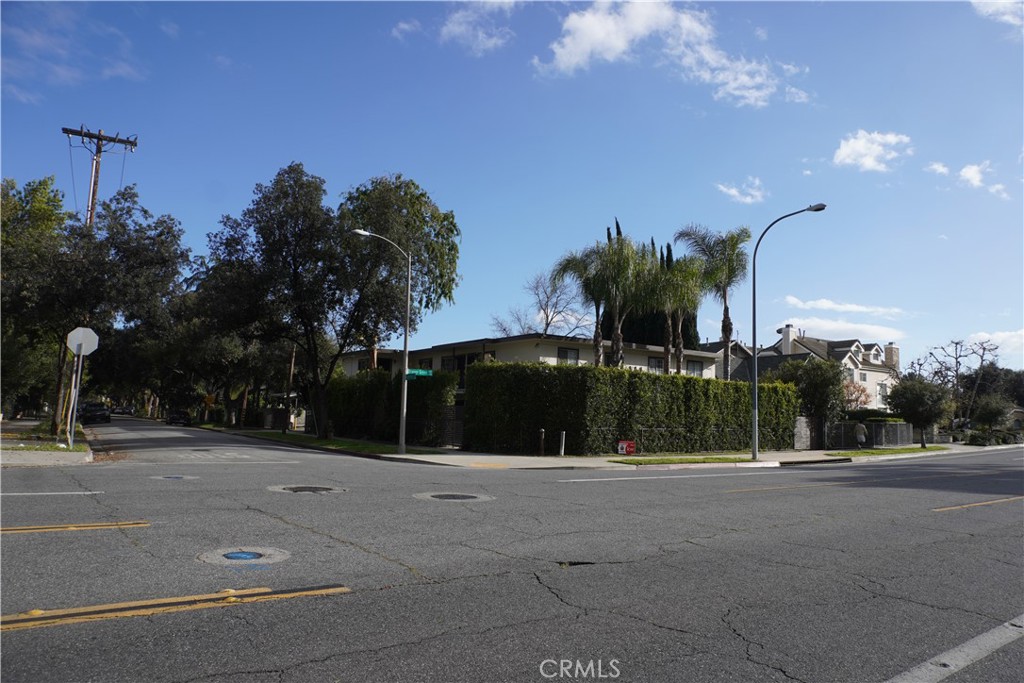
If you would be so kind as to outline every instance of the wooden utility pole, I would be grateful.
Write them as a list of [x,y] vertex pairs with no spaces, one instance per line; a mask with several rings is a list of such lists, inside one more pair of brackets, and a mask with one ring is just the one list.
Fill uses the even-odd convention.
[[96,200],[98,192],[99,175],[101,158],[105,143],[112,144],[120,144],[133,151],[137,145],[137,139],[123,139],[116,136],[105,136],[101,129],[97,134],[87,130],[83,127],[77,130],[64,127],[61,131],[70,137],[75,136],[81,138],[84,145],[86,140],[94,142],[88,206],[87,210],[86,225],[91,227],[95,214]]

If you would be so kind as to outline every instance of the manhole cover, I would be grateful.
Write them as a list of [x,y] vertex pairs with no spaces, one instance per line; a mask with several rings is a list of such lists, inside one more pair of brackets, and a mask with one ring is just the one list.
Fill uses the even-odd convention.
[[290,553],[281,549],[266,547],[230,547],[213,550],[199,555],[197,559],[205,563],[233,567],[241,567],[260,568],[264,566],[285,560],[290,557]]
[[268,490],[276,492],[297,493],[303,493],[322,494],[340,492],[346,490],[333,487],[318,485],[281,485],[268,487]]
[[253,551],[232,551],[223,555],[224,558],[230,560],[253,560],[262,558],[264,554]]
[[414,497],[422,500],[441,501],[468,502],[482,502],[495,500],[492,496],[454,492],[435,492],[429,493],[414,494]]

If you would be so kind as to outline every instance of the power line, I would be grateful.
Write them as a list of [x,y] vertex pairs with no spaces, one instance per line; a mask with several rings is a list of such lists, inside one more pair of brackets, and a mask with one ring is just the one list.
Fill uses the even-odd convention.
[[[72,136],[81,138],[84,147],[93,151],[92,170],[91,175],[89,197],[86,220],[86,225],[91,226],[95,216],[96,199],[98,190],[100,163],[105,143],[123,145],[126,150],[134,151],[137,144],[137,135],[130,138],[121,138],[117,136],[104,136],[102,129],[97,133],[93,133],[82,126],[79,130],[63,127],[62,132],[69,136],[69,144]],[[92,142],[94,146],[90,148],[85,145],[87,140]],[[122,183],[123,181],[123,168],[122,170]]]

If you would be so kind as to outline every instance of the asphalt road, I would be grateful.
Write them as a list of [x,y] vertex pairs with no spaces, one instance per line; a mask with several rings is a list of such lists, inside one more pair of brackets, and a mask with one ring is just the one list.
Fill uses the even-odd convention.
[[[763,470],[704,470],[643,473],[466,469],[368,460],[299,450],[232,436],[117,417],[93,431],[107,446],[129,457],[119,462],[70,467],[5,469],[2,476],[2,678],[5,683],[57,681],[282,682],[311,681],[803,681],[816,683],[889,681],[1016,682],[1024,671],[1024,629],[1011,626],[1024,612],[1024,451],[1019,448],[903,461]],[[276,593],[251,603],[245,589],[266,588]],[[226,559],[233,552],[259,553],[251,559]]]

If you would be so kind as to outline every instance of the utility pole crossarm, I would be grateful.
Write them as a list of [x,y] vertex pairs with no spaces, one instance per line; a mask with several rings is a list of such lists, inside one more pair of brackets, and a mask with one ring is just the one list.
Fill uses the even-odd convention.
[[138,144],[137,139],[120,138],[115,136],[109,136],[102,134],[102,131],[96,133],[83,129],[75,129],[63,127],[61,132],[67,135],[80,137],[84,139],[94,140],[101,143],[106,143],[121,144],[134,149]]
[[88,207],[86,217],[86,226],[92,226],[95,215],[96,203],[99,179],[100,165],[105,143],[122,145],[134,152],[138,139],[127,139],[116,136],[110,136],[104,135],[102,129],[97,133],[86,130],[84,126],[77,130],[65,127],[61,131],[68,136],[69,140],[73,136],[81,137],[83,141],[90,140],[95,142],[93,154]]

